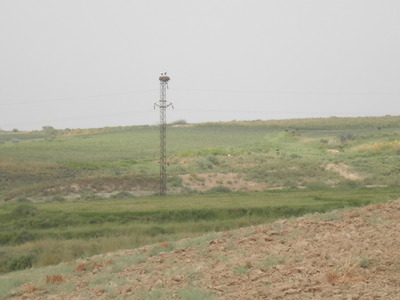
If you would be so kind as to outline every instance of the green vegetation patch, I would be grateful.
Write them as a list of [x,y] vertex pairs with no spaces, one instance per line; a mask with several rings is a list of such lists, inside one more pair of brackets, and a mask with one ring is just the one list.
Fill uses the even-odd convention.
[[[270,222],[279,218],[295,217],[314,212],[324,212],[339,208],[364,205],[398,198],[399,188],[370,189],[366,188],[350,189],[299,190],[287,190],[252,193],[224,193],[153,197],[75,202],[21,203],[11,203],[0,206],[0,272],[7,272],[35,266],[41,266],[124,248],[133,248],[147,244],[178,240],[187,237],[193,237],[208,232],[228,231],[237,228]],[[153,251],[173,251],[167,246]]]

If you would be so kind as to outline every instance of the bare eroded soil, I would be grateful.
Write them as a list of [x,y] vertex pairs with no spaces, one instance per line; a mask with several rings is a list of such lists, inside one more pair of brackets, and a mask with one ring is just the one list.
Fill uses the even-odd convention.
[[203,173],[201,174],[189,174],[181,175],[182,181],[183,186],[192,190],[197,191],[204,192],[210,190],[214,188],[223,187],[227,188],[231,191],[244,191],[248,192],[257,191],[268,190],[268,184],[264,182],[257,182],[253,181],[245,180],[238,174],[234,173],[229,173],[225,174],[221,173]]
[[[162,299],[184,299],[183,291],[193,295],[199,293],[208,299],[400,299],[400,199],[384,204],[371,205],[365,208],[336,211],[325,214],[315,214],[294,220],[283,220],[267,225],[240,229],[235,231],[216,234],[211,238],[197,241],[185,240],[175,244],[173,248],[168,250],[168,243],[106,254],[75,263],[73,272],[62,274],[55,274],[40,279],[42,284],[34,282],[24,285],[14,297],[18,299],[109,299],[117,297],[121,299],[153,299],[157,296]],[[164,247],[166,251],[153,255],[149,254],[157,247]],[[131,262],[121,266],[120,261]],[[139,255],[144,259],[135,261]]]

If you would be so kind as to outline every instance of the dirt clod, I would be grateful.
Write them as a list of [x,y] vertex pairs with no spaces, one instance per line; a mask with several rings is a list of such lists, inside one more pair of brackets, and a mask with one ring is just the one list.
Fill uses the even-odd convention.
[[46,282],[52,284],[60,284],[66,281],[66,278],[62,275],[56,274],[58,275],[52,275],[46,276]]

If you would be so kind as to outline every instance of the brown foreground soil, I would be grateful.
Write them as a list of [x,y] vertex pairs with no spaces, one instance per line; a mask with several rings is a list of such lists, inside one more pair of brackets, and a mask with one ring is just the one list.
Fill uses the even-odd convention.
[[282,220],[268,225],[245,228],[230,232],[220,233],[192,240],[185,240],[172,244],[166,243],[144,247],[139,249],[110,253],[73,263],[70,271],[60,274],[49,274],[22,286],[15,293],[15,299],[183,299],[370,299],[400,299],[400,200],[356,209],[341,210],[323,214],[315,214],[291,220]]

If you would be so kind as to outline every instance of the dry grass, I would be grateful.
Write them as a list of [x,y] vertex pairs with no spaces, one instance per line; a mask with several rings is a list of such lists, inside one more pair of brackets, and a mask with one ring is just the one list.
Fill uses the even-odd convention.
[[366,278],[363,276],[358,275],[358,271],[360,267],[361,263],[361,258],[352,258],[350,255],[343,263],[339,263],[337,267],[326,272],[325,277],[327,282],[333,285],[337,285],[357,282],[364,281]]
[[400,153],[400,143],[399,139],[394,141],[387,141],[379,142],[371,144],[366,144],[355,147],[356,150],[361,151],[369,151],[376,152],[389,151],[393,151],[398,154]]
[[66,281],[66,277],[62,275],[58,274],[54,275],[50,275],[46,276],[46,283],[55,284],[60,284]]

